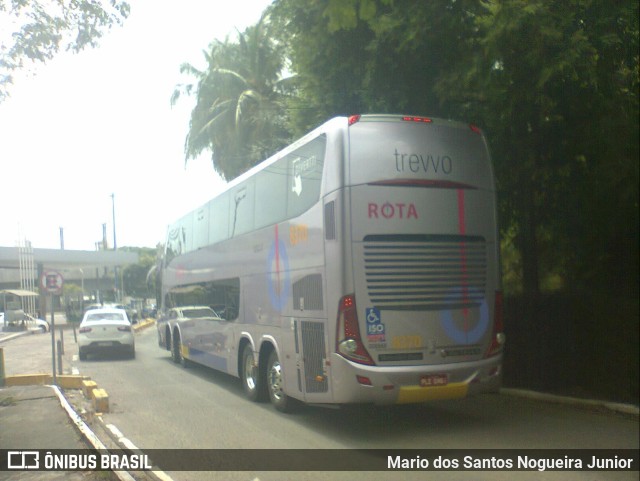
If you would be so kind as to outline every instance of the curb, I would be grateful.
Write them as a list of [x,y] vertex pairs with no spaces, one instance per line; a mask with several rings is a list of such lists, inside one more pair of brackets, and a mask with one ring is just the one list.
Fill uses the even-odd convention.
[[133,329],[136,333],[156,323],[156,320],[151,318],[147,318],[147,319],[141,321],[134,325],[133,324]]
[[[121,449],[130,451],[143,453],[143,451],[122,434],[116,426],[112,424],[107,424],[101,416],[97,416],[98,421],[101,423],[101,428]],[[175,481],[166,473],[160,469],[157,468],[150,471],[145,471],[146,475],[156,481]]]
[[0,336],[0,343],[8,341],[15,338],[30,334],[33,334],[33,332],[28,330],[26,331],[22,331],[14,333],[4,336]]
[[[81,434],[95,449],[100,450],[109,451],[106,447],[89,427],[82,419],[68,401],[64,395],[57,386],[50,386],[54,391],[58,397],[60,403],[70,419],[74,424]],[[120,481],[136,481],[127,471],[111,471],[117,476]]]
[[637,417],[640,416],[640,408],[634,405],[604,401],[576,398],[565,396],[556,395],[521,389],[509,388],[500,388],[500,394],[521,397],[551,403],[561,404],[582,407],[595,408],[599,408],[623,414],[633,415]]
[[[40,373],[38,374],[29,374],[6,376],[4,379],[4,387],[34,385],[52,385],[53,383],[52,375]],[[81,389],[83,381],[89,378],[88,377],[79,375],[57,375],[56,378],[58,387],[65,389]]]

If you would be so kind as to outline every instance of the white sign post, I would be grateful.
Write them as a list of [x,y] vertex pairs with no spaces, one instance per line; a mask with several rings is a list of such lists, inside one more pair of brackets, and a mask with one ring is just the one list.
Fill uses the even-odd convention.
[[52,348],[52,371],[53,385],[57,385],[56,366],[55,329],[54,306],[54,295],[60,295],[62,291],[64,280],[61,274],[56,271],[44,271],[40,278],[40,286],[42,290],[50,295],[51,313],[51,327],[50,325]]

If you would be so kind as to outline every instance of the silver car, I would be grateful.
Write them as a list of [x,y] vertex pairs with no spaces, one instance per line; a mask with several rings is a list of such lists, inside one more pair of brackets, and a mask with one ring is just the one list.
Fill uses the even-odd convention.
[[133,329],[124,309],[106,308],[87,310],[79,327],[78,342],[80,360],[86,360],[88,354],[102,352],[121,352],[126,354],[131,358],[135,358],[135,342]]
[[208,306],[183,306],[169,309],[165,315],[160,316],[156,323],[158,336],[158,342],[159,346],[164,348],[169,351],[171,350],[171,331],[174,325],[178,322],[189,319],[210,318],[220,319],[219,314]]

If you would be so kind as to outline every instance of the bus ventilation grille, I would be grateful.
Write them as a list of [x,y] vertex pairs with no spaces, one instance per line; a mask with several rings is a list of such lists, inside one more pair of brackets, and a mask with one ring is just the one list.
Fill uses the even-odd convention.
[[306,392],[311,393],[320,393],[327,392],[328,388],[327,378],[324,374],[325,342],[324,329],[324,324],[317,322],[301,321],[301,326],[302,342],[304,362],[304,369]]
[[335,215],[335,201],[332,201],[325,204],[324,209],[325,236],[326,240],[336,240]]
[[380,309],[395,310],[432,310],[470,308],[477,307],[484,301],[487,264],[486,243],[484,237],[453,235],[371,235],[364,238],[364,255],[365,271],[368,293],[373,305]]
[[321,274],[310,274],[293,283],[292,290],[293,304],[294,310],[323,310],[323,297],[322,278]]

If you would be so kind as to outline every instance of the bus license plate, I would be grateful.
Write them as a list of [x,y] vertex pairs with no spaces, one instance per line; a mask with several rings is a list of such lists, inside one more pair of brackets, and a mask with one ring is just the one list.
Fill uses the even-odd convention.
[[443,386],[448,384],[448,374],[433,374],[431,375],[425,375],[421,376],[420,381],[420,387],[426,387]]

